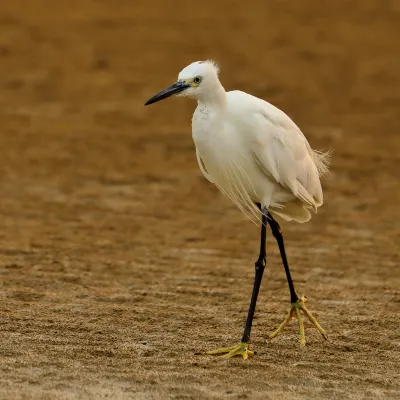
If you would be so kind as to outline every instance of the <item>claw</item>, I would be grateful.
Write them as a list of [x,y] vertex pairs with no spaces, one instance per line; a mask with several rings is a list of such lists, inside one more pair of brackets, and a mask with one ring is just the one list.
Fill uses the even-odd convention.
[[304,303],[308,300],[305,296],[301,299],[299,299],[294,303],[292,303],[291,308],[288,314],[285,319],[281,324],[269,337],[272,339],[280,333],[281,333],[292,317],[295,317],[298,321],[299,327],[300,345],[301,347],[305,346],[306,342],[304,328],[303,320],[301,315],[300,310],[307,316],[310,321],[318,330],[326,341],[327,337],[325,330],[321,327],[316,319],[310,312],[306,307]]
[[223,348],[220,348],[215,350],[207,351],[206,354],[213,355],[220,354],[224,354],[221,356],[218,357],[220,358],[231,358],[235,356],[242,356],[244,360],[248,359],[249,356],[254,356],[254,352],[250,350],[248,350],[248,343],[242,342],[240,344],[235,346]]

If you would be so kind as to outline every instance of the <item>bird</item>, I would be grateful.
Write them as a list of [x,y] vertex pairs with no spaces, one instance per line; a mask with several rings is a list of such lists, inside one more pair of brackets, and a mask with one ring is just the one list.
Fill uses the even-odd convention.
[[196,149],[196,155],[199,167],[205,178],[216,186],[226,196],[253,222],[261,226],[259,255],[255,263],[255,275],[250,304],[242,338],[238,344],[205,352],[225,358],[240,356],[245,359],[256,354],[249,347],[252,324],[261,283],[267,261],[266,246],[266,235],[268,225],[278,245],[289,288],[291,305],[286,317],[276,330],[270,335],[271,339],[281,333],[293,316],[298,321],[300,346],[305,346],[306,340],[302,315],[305,314],[326,340],[327,334],[305,305],[306,297],[299,297],[295,289],[288,263],[282,231],[276,218],[303,223],[311,220],[311,212],[316,213],[318,208],[323,204],[323,193],[320,180],[329,172],[330,160],[330,152],[313,150],[302,132],[289,116],[273,105],[261,99],[239,90],[226,91],[219,79],[219,68],[216,62],[212,60],[194,62],[184,68],[178,75],[177,81],[145,102],[146,106],[175,95],[187,97],[197,100],[197,105],[192,118],[192,136]]

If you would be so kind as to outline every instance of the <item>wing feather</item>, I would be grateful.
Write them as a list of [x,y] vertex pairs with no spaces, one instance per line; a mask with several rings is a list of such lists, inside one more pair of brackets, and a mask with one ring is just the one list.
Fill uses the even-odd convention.
[[204,162],[201,157],[198,150],[196,148],[196,155],[199,167],[204,177],[211,183],[215,183],[215,179],[213,179],[211,175],[208,172]]
[[291,119],[279,109],[261,100],[259,104],[258,113],[259,131],[255,134],[257,138],[253,151],[253,158],[260,169],[264,174],[290,192],[303,203],[305,207],[316,210],[323,202],[323,197],[320,178],[328,172],[329,153],[317,152],[313,151],[304,135]]

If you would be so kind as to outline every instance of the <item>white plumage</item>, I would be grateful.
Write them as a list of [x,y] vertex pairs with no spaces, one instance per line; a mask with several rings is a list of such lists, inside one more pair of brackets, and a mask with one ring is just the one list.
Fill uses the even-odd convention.
[[270,212],[290,221],[305,222],[311,218],[310,210],[316,211],[323,201],[320,179],[328,170],[329,154],[313,151],[302,132],[286,114],[266,101],[240,91],[225,91],[218,78],[218,69],[213,62],[195,62],[181,71],[178,80],[186,82],[200,75],[202,80],[198,87],[190,87],[181,94],[195,98],[199,101],[192,120],[192,129],[199,166],[204,176],[230,198],[248,218],[255,222],[260,219],[260,212],[255,203],[259,203],[268,208]]
[[267,224],[278,244],[289,287],[291,302],[291,308],[286,318],[270,338],[279,334],[293,316],[298,320],[301,346],[306,345],[304,327],[300,312],[304,313],[326,340],[326,333],[305,306],[306,299],[297,295],[290,272],[281,229],[273,215],[277,215],[288,221],[307,222],[311,217],[311,210],[315,211],[323,204],[323,196],[320,179],[328,170],[329,154],[312,150],[306,138],[293,121],[282,111],[265,101],[240,91],[226,92],[218,78],[218,67],[211,61],[192,63],[180,72],[177,82],[149,99],[145,105],[151,104],[175,94],[194,98],[199,102],[192,118],[192,131],[199,166],[204,176],[218,187],[253,222],[261,221],[260,253],[255,265],[255,277],[248,315],[242,339],[239,345],[220,348],[207,354],[223,354],[227,358],[239,355],[245,359],[254,354],[248,347],[257,298],[266,262],[266,252],[265,245]]

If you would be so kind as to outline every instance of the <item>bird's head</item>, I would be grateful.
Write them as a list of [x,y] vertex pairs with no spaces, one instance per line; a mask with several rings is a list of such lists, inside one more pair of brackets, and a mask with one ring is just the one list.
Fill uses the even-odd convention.
[[182,96],[186,96],[198,99],[211,92],[214,86],[219,83],[218,76],[219,70],[217,64],[213,61],[199,61],[191,64],[186,67],[179,73],[177,82],[168,87],[149,99],[144,105],[149,105],[174,95]]

